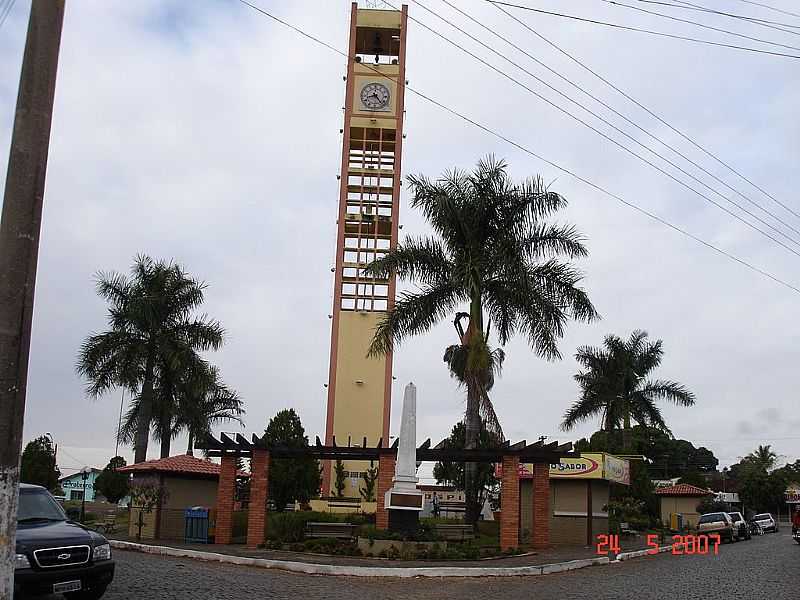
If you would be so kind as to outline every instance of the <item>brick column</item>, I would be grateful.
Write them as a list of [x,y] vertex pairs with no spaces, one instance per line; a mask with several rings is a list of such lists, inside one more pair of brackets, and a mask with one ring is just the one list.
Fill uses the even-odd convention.
[[500,544],[501,550],[519,547],[519,509],[520,505],[519,490],[519,456],[504,456],[502,460],[501,501]]
[[215,542],[217,544],[230,544],[232,537],[232,518],[234,502],[236,469],[236,458],[233,456],[223,456],[221,460],[221,465],[217,495]]
[[550,546],[549,530],[550,520],[550,510],[549,503],[550,499],[549,464],[534,464],[534,471],[533,485],[534,519],[532,535],[532,543],[534,548],[541,549],[546,548]]
[[392,487],[395,470],[396,457],[392,454],[380,454],[379,461],[376,499],[377,503],[376,516],[376,529],[388,529],[388,512],[385,506],[385,493]]
[[251,462],[250,499],[248,515],[247,548],[256,548],[265,541],[267,517],[266,504],[268,497],[268,481],[270,461],[269,451],[262,449],[254,449]]

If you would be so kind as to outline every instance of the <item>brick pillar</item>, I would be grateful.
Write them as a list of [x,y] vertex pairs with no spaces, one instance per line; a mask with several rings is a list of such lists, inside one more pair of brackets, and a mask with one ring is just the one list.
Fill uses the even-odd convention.
[[396,457],[392,454],[380,454],[379,461],[377,486],[376,499],[377,503],[376,516],[376,528],[381,529],[387,529],[389,520],[388,517],[388,512],[385,506],[385,493],[392,487],[395,470]]
[[232,537],[232,518],[234,502],[236,469],[236,458],[233,456],[223,456],[221,460],[221,465],[217,496],[216,517],[215,544],[230,544]]
[[549,464],[534,464],[534,470],[533,486],[534,520],[532,538],[533,547],[539,549],[550,547],[549,529],[550,523],[550,503]]
[[519,482],[519,456],[504,456],[502,460],[501,501],[500,544],[501,550],[519,547],[519,509],[520,505]]
[[251,461],[250,498],[248,515],[247,548],[256,548],[265,541],[267,517],[266,510],[266,504],[268,497],[268,481],[270,461],[269,451],[262,449],[254,449]]

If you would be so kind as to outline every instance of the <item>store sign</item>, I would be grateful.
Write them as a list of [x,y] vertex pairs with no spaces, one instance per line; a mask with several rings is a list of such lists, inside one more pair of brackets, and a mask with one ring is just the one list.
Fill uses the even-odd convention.
[[558,478],[603,479],[603,454],[582,454],[580,458],[567,458],[561,459],[560,464],[550,464],[550,478]]
[[603,457],[603,463],[604,479],[626,485],[630,485],[630,464],[628,460],[605,454]]
[[[629,461],[602,453],[584,453],[578,458],[562,458],[560,463],[549,465],[549,477],[555,479],[604,479],[627,485],[630,485],[630,470]],[[519,464],[518,471],[519,479],[533,479],[533,464],[527,464]],[[499,478],[502,476],[502,465],[497,464],[495,470],[495,476]]]
[[787,503],[796,504],[800,504],[800,489],[788,489],[784,494],[786,504]]

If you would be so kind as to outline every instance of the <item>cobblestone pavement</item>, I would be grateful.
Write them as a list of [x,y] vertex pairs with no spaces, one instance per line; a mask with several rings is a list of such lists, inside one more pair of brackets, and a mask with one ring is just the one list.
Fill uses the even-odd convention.
[[502,600],[541,598],[606,600],[627,598],[642,600],[670,597],[710,600],[774,600],[798,597],[800,548],[783,529],[780,533],[754,537],[751,541],[722,545],[717,556],[672,556],[664,554],[631,560],[606,566],[592,567],[568,573],[523,578],[441,579],[373,579],[300,575],[280,571],[206,563],[189,559],[176,559],[130,552],[116,551],[117,575],[105,599],[223,600],[255,597],[262,599],[326,599],[339,598],[416,600],[490,598]]

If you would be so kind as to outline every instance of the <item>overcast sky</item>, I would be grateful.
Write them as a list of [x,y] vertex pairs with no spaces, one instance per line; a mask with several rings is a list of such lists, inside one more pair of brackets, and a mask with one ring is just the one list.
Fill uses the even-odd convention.
[[[280,408],[295,407],[310,436],[323,436],[331,311],[345,60],[234,0],[68,0],[61,50],[43,220],[24,437],[26,441],[49,430],[59,444],[59,465],[67,474],[87,463],[101,468],[113,454],[120,393],[90,401],[73,367],[81,340],[106,326],[106,307],[93,290],[96,271],[127,271],[137,253],[175,260],[208,285],[204,310],[227,328],[226,345],[211,358],[246,401],[246,432],[259,432]],[[574,223],[586,235],[590,256],[579,265],[586,275],[583,283],[604,319],[592,325],[570,324],[560,346],[564,359],[551,364],[530,353],[523,339],[512,340],[493,398],[507,438],[535,440],[540,434],[572,441],[597,429],[595,420],[568,434],[558,430],[563,411],[577,398],[575,348],[599,344],[608,332],[626,336],[637,327],[664,341],[665,359],[655,376],[681,381],[698,395],[695,408],[662,407],[675,435],[706,446],[726,465],[765,442],[791,462],[800,456],[800,414],[797,409],[797,322],[800,296],[615,201],[539,160],[412,95],[408,95],[403,172],[434,176],[451,167],[469,168],[488,152],[506,158],[515,178],[539,174],[571,202],[559,220]],[[799,213],[799,60],[700,45],[530,13],[514,13]],[[408,34],[407,76],[413,87],[653,213],[799,287],[799,258],[412,22]],[[484,1],[456,0],[459,6],[670,144],[799,231],[800,221]],[[397,434],[403,385],[412,380],[418,387],[418,439],[441,439],[462,416],[465,400],[442,364],[443,347],[456,341],[449,320],[427,335],[407,341],[396,354],[392,432]],[[800,52],[739,39],[611,6],[599,0],[535,0],[536,7],[663,31],[796,54]],[[0,146],[7,157],[30,1],[19,0],[0,31]],[[252,0],[268,10],[341,49],[347,48],[349,3],[344,0]],[[411,3],[409,14],[442,31],[590,123],[595,120]],[[576,91],[436,0],[424,2],[539,76],[575,97]],[[799,36],[710,15],[703,22],[800,47]],[[704,4],[799,26],[800,20],[739,2],[704,0]],[[426,233],[425,222],[410,207],[405,185],[401,201],[402,235]],[[683,167],[779,228],[784,226],[683,161]],[[657,144],[596,104],[593,109],[645,144]],[[703,14],[674,11],[675,16],[703,21]],[[792,0],[770,0],[775,7],[797,8]],[[633,146],[602,123],[597,128]],[[722,198],[692,183],[723,205]],[[800,247],[773,233],[797,252]],[[183,452],[183,437],[172,448]]]

